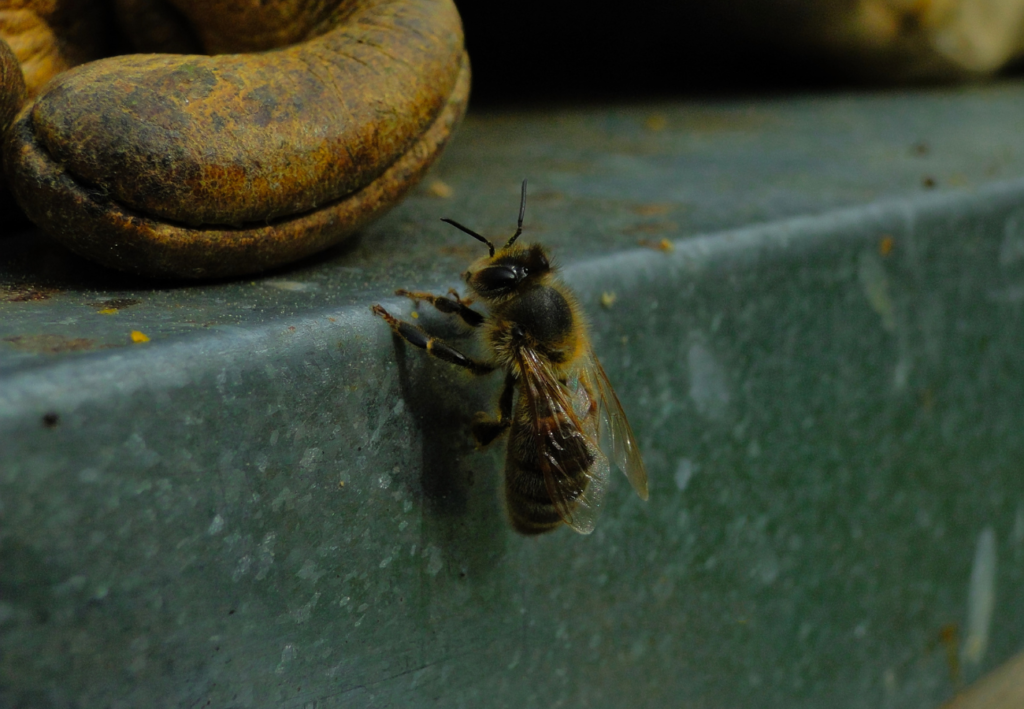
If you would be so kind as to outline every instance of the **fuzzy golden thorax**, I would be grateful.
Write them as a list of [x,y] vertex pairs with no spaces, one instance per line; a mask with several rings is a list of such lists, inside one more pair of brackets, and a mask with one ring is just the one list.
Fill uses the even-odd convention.
[[523,348],[536,352],[556,370],[576,359],[586,340],[585,321],[573,295],[555,276],[555,271],[543,247],[536,245],[514,245],[503,248],[493,256],[480,259],[467,270],[464,277],[474,295],[487,304],[491,314],[485,326],[484,338],[500,367],[511,369],[518,376],[517,352]]

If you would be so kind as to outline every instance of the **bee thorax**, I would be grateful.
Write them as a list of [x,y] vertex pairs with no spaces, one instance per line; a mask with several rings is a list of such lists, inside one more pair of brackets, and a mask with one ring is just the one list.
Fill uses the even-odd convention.
[[543,348],[562,349],[566,341],[574,337],[574,316],[572,308],[564,296],[556,289],[544,285],[529,290],[508,304],[505,314],[507,318],[520,328],[523,333]]

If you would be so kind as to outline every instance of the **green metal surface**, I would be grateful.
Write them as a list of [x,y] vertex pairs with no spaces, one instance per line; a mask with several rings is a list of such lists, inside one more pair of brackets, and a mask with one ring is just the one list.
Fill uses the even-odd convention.
[[[425,186],[356,241],[318,258],[259,279],[199,286],[148,284],[95,268],[30,233],[0,240],[0,705],[19,707],[624,707],[932,707],[951,695],[959,673],[968,680],[1024,646],[1024,154],[1019,131],[1024,85],[1003,85],[974,90],[698,105],[670,104],[471,116],[433,175],[453,188],[451,199],[433,199]],[[413,307],[389,294],[397,286],[445,291],[482,246],[436,220],[449,215],[489,235],[512,231],[521,177],[532,180],[525,235],[551,247],[589,316],[594,343],[631,419],[651,472],[651,501],[643,504],[617,476],[595,534],[521,538],[507,527],[499,498],[502,446],[477,453],[464,429],[474,411],[493,408],[500,377],[476,380],[399,343],[368,308],[377,301],[408,317]],[[424,309],[418,321],[462,344],[465,334]],[[150,342],[131,345],[131,331],[146,333]]]

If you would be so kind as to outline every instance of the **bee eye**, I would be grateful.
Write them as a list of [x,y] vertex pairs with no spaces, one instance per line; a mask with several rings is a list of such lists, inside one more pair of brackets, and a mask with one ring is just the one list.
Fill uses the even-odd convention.
[[521,279],[521,277],[515,268],[507,266],[492,266],[482,270],[476,274],[475,279],[477,287],[484,291],[493,291],[508,290],[514,288]]

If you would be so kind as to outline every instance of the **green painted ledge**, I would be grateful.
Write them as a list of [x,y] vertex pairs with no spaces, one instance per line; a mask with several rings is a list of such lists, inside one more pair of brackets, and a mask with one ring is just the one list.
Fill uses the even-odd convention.
[[[433,176],[453,188],[450,199],[433,198],[427,184],[353,243],[259,279],[195,286],[148,284],[95,268],[31,233],[0,240],[0,705],[16,707],[464,707],[927,708],[1024,645],[1024,87],[1008,83],[978,89],[706,104],[670,103],[471,115]],[[551,247],[589,315],[594,343],[633,423],[650,469],[651,501],[643,504],[617,476],[596,533],[520,538],[505,523],[499,495],[502,450],[474,451],[463,425],[476,410],[493,406],[500,379],[474,380],[397,343],[368,307],[378,301],[408,315],[412,305],[389,295],[397,287],[445,290],[482,247],[437,219],[449,215],[489,235],[512,231],[520,179],[531,179],[526,235]],[[419,321],[455,338],[462,334],[426,310]],[[131,345],[130,332],[145,332],[150,342]]]

